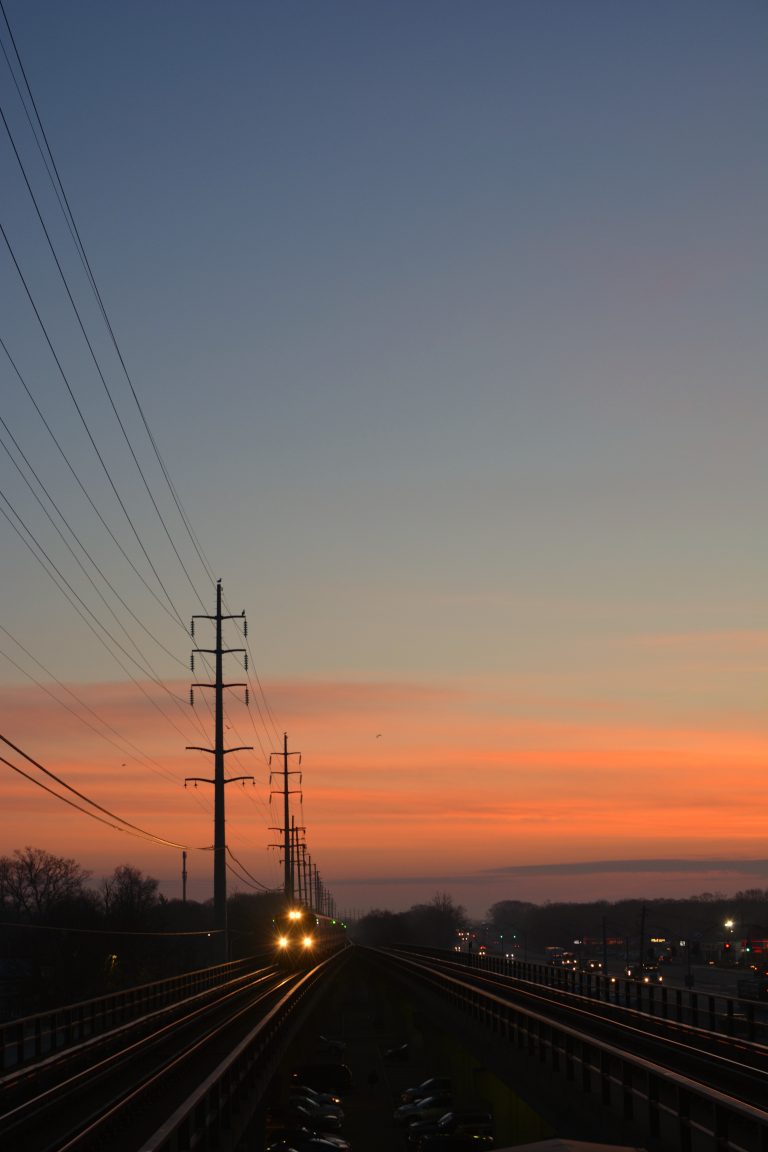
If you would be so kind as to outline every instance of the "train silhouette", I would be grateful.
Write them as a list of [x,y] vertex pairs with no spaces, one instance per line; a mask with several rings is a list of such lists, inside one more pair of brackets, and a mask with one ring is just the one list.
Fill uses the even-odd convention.
[[293,906],[274,919],[274,951],[276,963],[281,967],[291,969],[310,967],[318,963],[347,944],[346,926],[341,921],[315,912],[305,907]]

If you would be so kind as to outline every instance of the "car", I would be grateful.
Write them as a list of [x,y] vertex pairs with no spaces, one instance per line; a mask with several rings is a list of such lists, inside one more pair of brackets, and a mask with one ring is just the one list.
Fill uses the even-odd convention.
[[592,973],[599,974],[603,972],[603,964],[602,960],[594,959],[582,959],[580,966],[580,970],[585,973]]
[[315,1112],[319,1115],[325,1114],[330,1115],[334,1114],[343,1116],[343,1111],[338,1100],[329,1102],[316,1099],[304,1093],[301,1088],[290,1090],[288,1096],[288,1111],[294,1110],[297,1106],[311,1112]]
[[418,1099],[421,1099],[436,1092],[450,1092],[452,1089],[452,1083],[450,1078],[442,1076],[434,1076],[427,1079],[417,1086],[408,1088],[401,1093],[401,1104],[411,1103]]
[[416,1149],[420,1152],[435,1152],[441,1139],[447,1137],[467,1136],[477,1140],[481,1137],[493,1137],[493,1116],[488,1110],[476,1108],[450,1110],[435,1121],[420,1121],[412,1123],[408,1128],[407,1139],[409,1149]]
[[645,964],[647,965],[631,965],[626,968],[625,973],[627,977],[641,983],[648,984],[663,983],[663,976],[657,965]]
[[320,1063],[303,1065],[292,1073],[292,1084],[312,1087],[316,1092],[339,1094],[352,1089],[353,1085],[352,1075],[348,1066],[340,1063]]
[[324,1104],[342,1106],[342,1101],[340,1097],[331,1093],[319,1092],[307,1085],[292,1084],[289,1089],[289,1098],[302,1098],[307,1099],[316,1104]]
[[453,1098],[451,1092],[443,1091],[410,1103],[403,1104],[395,1110],[393,1117],[395,1123],[406,1125],[417,1121],[438,1119],[446,1112],[450,1110],[453,1104]]
[[333,1105],[314,1105],[309,1100],[288,1102],[288,1115],[299,1125],[308,1127],[321,1132],[331,1131],[336,1132],[342,1128],[345,1116],[343,1110]]
[[351,1152],[351,1144],[343,1138],[329,1133],[322,1133],[303,1126],[301,1127],[276,1130],[268,1134],[266,1148],[267,1152]]

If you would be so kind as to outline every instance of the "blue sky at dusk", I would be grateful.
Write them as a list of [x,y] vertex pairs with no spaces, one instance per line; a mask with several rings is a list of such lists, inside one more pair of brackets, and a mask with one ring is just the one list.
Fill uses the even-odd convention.
[[[578,2],[68,3],[3,1],[95,277],[147,418],[190,520],[234,610],[247,609],[255,663],[275,716],[271,725],[231,704],[241,735],[255,722],[263,746],[237,764],[257,776],[256,798],[228,805],[240,857],[266,883],[278,882],[266,757],[284,728],[304,756],[305,824],[339,902],[387,904],[407,905],[447,886],[479,913],[497,898],[577,898],[587,885],[524,870],[569,862],[701,860],[701,882],[684,870],[670,884],[731,890],[728,861],[754,859],[767,887],[764,838],[751,817],[765,807],[766,539],[765,454],[768,273],[767,12],[763,4]],[[146,701],[59,593],[3,518],[3,624],[28,652],[0,633],[0,651],[32,671],[30,653],[161,760],[175,785],[101,744],[0,654],[7,733],[116,809],[203,843],[210,815],[180,790],[198,732],[179,714],[180,733],[146,718]],[[157,571],[184,619],[201,609],[138,476],[66,297],[4,128],[0,128],[1,220],[66,375]],[[120,556],[82,496],[0,348],[1,413],[51,493],[147,630],[139,640],[159,679],[186,697],[190,641]],[[0,248],[1,335],[22,375],[117,536],[154,588],[156,584],[84,431],[6,247]],[[5,60],[0,57],[0,102],[119,410],[196,587],[213,593],[169,495],[36,150]],[[6,781],[18,799],[1,835],[6,851],[35,841],[42,804],[52,815],[47,847],[107,871],[137,850],[88,839],[91,830],[17,779]],[[104,609],[4,451],[0,487],[95,611]],[[148,855],[144,866],[170,886],[177,867]],[[659,894],[672,869],[643,873],[646,894]],[[475,828],[456,860],[463,811]],[[493,873],[485,906],[475,878]],[[137,627],[106,593],[131,635]]]

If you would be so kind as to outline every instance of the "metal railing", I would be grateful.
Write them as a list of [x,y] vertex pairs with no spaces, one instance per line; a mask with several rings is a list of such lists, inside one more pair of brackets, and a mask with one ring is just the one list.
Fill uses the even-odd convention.
[[175,1003],[190,995],[216,987],[264,964],[255,957],[200,969],[174,977],[112,993],[93,999],[0,1024],[0,1072],[13,1071],[142,1016],[149,1012]]
[[313,995],[319,984],[334,975],[349,956],[349,950],[342,950],[312,969],[256,1026],[141,1148],[140,1152],[188,1152],[192,1149],[234,1148],[261,1107],[264,1096],[292,1038],[313,1006]]
[[404,954],[373,953],[378,964],[412,982],[425,986],[455,1009],[470,1016],[501,1040],[526,1053],[527,1058],[545,1065],[583,1093],[598,1097],[602,1106],[643,1127],[654,1146],[676,1152],[768,1152],[768,1112],[748,1104],[546,1017],[542,1014],[510,1002],[498,994],[481,989],[468,980],[431,969],[428,961]]

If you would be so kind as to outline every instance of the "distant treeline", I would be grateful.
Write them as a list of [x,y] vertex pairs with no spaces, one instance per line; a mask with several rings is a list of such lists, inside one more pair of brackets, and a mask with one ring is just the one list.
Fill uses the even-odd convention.
[[728,896],[706,893],[683,899],[626,899],[615,902],[599,901],[585,903],[561,902],[539,905],[510,899],[492,904],[484,921],[470,921],[461,905],[455,905],[448,894],[437,895],[430,904],[413,905],[408,911],[399,913],[377,909],[360,919],[354,927],[355,940],[375,947],[402,943],[451,948],[457,942],[457,932],[471,929],[478,943],[520,956],[541,956],[551,947],[600,956],[604,941],[615,954],[629,947],[634,955],[639,945],[648,946],[655,942],[660,953],[665,940],[674,954],[684,940],[695,956],[708,944],[729,939],[736,941],[768,938],[768,889],[751,889]]
[[[210,965],[218,960],[212,902],[168,900],[159,893],[159,882],[129,864],[120,865],[95,887],[90,884],[91,874],[72,859],[56,856],[38,848],[29,847],[0,858],[0,1018],[24,1014]],[[283,903],[281,894],[234,894],[227,903],[231,959],[255,954],[266,949],[273,919]]]

